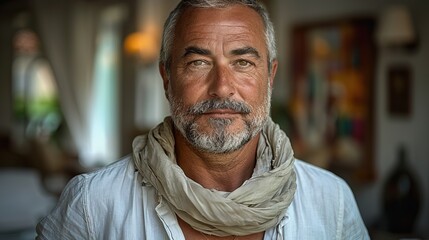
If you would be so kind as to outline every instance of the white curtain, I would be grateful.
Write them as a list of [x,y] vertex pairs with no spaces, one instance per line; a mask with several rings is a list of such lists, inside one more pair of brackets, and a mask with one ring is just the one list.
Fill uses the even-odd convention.
[[125,12],[121,5],[113,5],[103,9],[100,15],[100,20],[98,24],[97,44],[93,80],[93,92],[89,103],[91,108],[87,121],[90,129],[89,136],[89,148],[86,152],[88,157],[99,165],[103,165],[111,163],[119,158],[119,112],[118,108],[119,104],[119,84],[121,49],[122,49],[121,38],[121,25]]
[[73,1],[33,0],[36,23],[36,28],[41,39],[43,50],[50,62],[57,82],[62,110],[73,139],[77,151],[83,165],[89,166],[93,164],[94,159],[89,159],[86,153],[88,149],[90,127],[87,120],[90,112],[88,101],[89,102],[92,90],[92,84],[94,56],[94,46],[98,14],[97,8],[87,1]]

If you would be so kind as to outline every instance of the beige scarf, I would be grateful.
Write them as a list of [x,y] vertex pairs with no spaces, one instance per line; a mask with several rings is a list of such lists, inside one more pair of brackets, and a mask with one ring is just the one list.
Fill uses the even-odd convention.
[[188,178],[176,163],[174,152],[173,124],[170,118],[166,118],[162,123],[145,135],[137,137],[133,143],[134,160],[135,165],[145,181],[155,187],[159,194],[176,214],[195,229],[204,233],[219,236],[226,236],[231,235],[242,236],[263,231],[275,226],[279,223],[293,199],[296,188],[293,153],[289,139],[270,118],[263,130],[258,144],[257,159],[256,167],[252,177],[231,193],[226,193],[211,189],[206,189],[196,182]]

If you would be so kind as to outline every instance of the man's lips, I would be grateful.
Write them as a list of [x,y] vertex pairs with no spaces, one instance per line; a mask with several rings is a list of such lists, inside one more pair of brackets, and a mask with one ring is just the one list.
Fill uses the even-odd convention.
[[239,112],[233,110],[227,109],[218,109],[214,110],[210,110],[205,112],[204,114],[239,114]]
[[215,110],[210,110],[206,112],[205,112],[201,115],[206,115],[215,116],[224,117],[229,116],[243,114],[241,113],[233,110],[227,109],[217,109]]

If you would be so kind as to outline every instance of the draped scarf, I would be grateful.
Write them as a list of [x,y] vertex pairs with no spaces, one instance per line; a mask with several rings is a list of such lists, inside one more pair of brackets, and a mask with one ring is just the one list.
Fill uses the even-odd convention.
[[219,236],[227,236],[231,235],[242,236],[264,231],[277,225],[285,214],[288,207],[291,203],[296,189],[296,177],[294,169],[294,158],[290,142],[285,133],[269,118],[260,135],[256,157],[256,166],[252,177],[244,182],[240,187],[229,193],[218,191],[214,189],[206,189],[198,183],[188,178],[176,162],[174,151],[175,140],[173,133],[173,121],[168,117],[146,135],[136,137],[133,142],[133,157],[135,165],[144,182],[153,186],[161,197],[175,213],[179,217],[197,230],[207,234]]

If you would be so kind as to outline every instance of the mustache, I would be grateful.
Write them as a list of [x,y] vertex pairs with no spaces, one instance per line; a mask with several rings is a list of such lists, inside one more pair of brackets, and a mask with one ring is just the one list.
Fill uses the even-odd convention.
[[191,114],[203,114],[209,111],[220,109],[226,109],[234,111],[238,113],[245,114],[249,114],[251,111],[251,107],[247,104],[244,102],[228,99],[209,99],[197,103],[191,107],[189,108],[188,113]]

